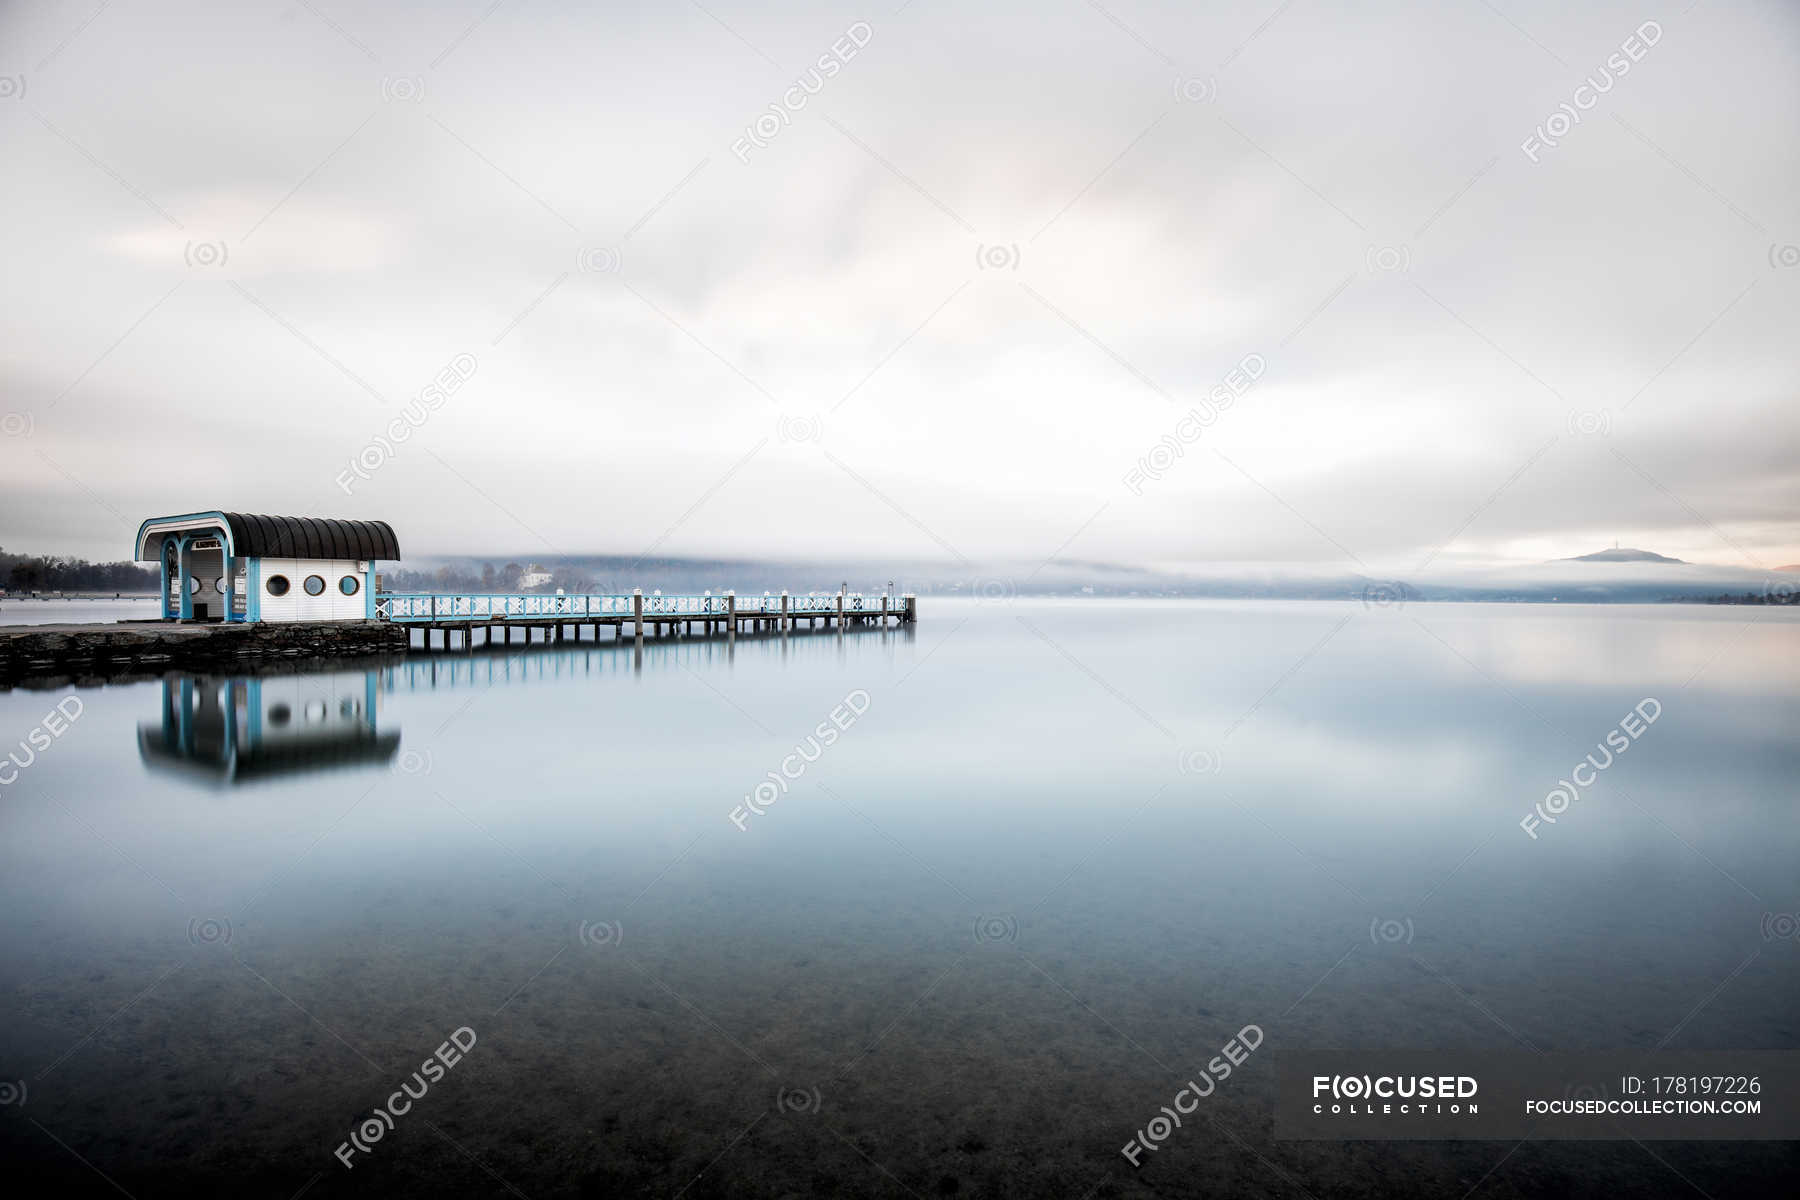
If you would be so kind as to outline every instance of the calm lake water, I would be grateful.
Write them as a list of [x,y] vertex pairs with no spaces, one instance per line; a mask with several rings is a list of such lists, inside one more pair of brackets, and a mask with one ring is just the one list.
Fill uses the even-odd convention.
[[[1273,1065],[1285,1048],[1800,1048],[1800,942],[1765,938],[1765,915],[1799,908],[1800,612],[1763,608],[1086,601],[924,602],[917,631],[651,643],[637,664],[628,643],[427,657],[319,675],[163,680],[0,694],[0,751],[16,755],[55,703],[79,715],[0,791],[0,1074],[7,1177],[32,1189],[133,1195],[916,1196],[1735,1196],[1791,1193],[1800,1160],[1794,1143],[1317,1143],[1272,1137]],[[1139,1170],[1119,1150],[1238,1029],[1254,1022],[1267,1040]],[[1527,837],[1519,821],[1646,697],[1661,716],[1556,822]],[[363,1152],[347,1139],[453,1032],[472,1046]]]

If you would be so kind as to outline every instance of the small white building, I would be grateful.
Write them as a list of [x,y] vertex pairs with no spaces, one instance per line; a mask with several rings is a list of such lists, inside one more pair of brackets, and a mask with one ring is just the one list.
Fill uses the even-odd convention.
[[517,587],[522,591],[528,591],[540,587],[548,585],[552,578],[552,573],[538,564],[534,563],[527,566],[517,579]]
[[162,615],[165,620],[221,621],[235,623],[374,619],[375,562],[400,559],[395,533],[387,522],[268,516],[211,511],[148,519],[137,530],[135,559],[160,563]]

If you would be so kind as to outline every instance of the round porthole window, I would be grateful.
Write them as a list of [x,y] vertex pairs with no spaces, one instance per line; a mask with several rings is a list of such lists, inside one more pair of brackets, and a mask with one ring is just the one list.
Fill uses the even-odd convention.
[[189,583],[189,587],[190,593],[197,595],[200,591],[202,586],[200,579],[196,576],[190,576]]
[[265,587],[269,595],[277,597],[285,596],[290,588],[290,581],[283,575],[277,574],[271,576],[266,582]]
[[292,710],[287,704],[278,702],[269,709],[269,717],[272,724],[278,726],[285,726],[292,720]]
[[353,596],[359,591],[360,581],[353,575],[344,575],[339,582],[340,591],[346,596]]
[[325,583],[322,577],[315,574],[307,577],[304,582],[304,588],[307,594],[313,596],[320,596],[325,591]]
[[223,595],[225,591],[225,581],[223,577],[215,577],[213,585],[215,590],[218,594]]

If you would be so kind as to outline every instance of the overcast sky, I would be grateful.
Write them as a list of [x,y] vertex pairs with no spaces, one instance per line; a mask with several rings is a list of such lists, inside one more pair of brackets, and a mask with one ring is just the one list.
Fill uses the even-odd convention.
[[[407,553],[629,553],[1180,562],[1455,563],[1571,556],[1619,540],[1692,560],[1770,567],[1800,560],[1800,5],[1705,0],[1691,7],[1509,0],[1292,3],[725,4],[447,0],[427,5],[264,0],[188,5],[84,1],[0,6],[0,247],[0,546],[119,559],[142,517],[207,508],[391,520]],[[419,396],[453,362],[472,375],[445,400]],[[1181,421],[1235,383],[1230,408]]]

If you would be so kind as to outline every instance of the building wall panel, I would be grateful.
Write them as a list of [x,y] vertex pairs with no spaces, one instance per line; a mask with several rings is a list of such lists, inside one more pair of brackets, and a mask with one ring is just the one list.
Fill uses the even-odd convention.
[[[364,577],[355,560],[281,559],[261,559],[261,618],[265,621],[361,620],[365,616]],[[279,575],[288,579],[289,588],[286,594],[278,597],[269,593],[267,586],[270,579]],[[308,576],[318,575],[324,583],[324,591],[318,596],[306,594],[305,585]],[[357,581],[358,589],[354,595],[344,595],[339,583],[346,575]]]

